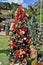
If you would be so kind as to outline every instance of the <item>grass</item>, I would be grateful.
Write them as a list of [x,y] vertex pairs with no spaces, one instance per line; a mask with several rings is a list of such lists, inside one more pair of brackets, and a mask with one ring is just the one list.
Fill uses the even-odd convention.
[[8,36],[0,36],[0,61],[1,65],[9,65],[9,62],[7,54],[8,50]]

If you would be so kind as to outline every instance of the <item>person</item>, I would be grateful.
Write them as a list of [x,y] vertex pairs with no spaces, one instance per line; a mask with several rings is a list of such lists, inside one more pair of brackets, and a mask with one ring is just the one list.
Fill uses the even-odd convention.
[[1,31],[2,26],[0,24],[0,33]]
[[3,24],[3,31],[5,31],[5,24]]

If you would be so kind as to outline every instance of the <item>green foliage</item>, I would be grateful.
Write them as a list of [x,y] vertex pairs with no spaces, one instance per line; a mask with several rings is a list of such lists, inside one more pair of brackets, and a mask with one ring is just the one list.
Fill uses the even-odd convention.
[[27,64],[27,65],[31,65],[32,61],[36,60],[34,59],[36,58],[29,58]]
[[18,5],[13,3],[12,1],[11,6],[12,10],[16,11],[15,10],[17,9]]
[[43,48],[42,49],[41,47],[40,52],[43,56]]
[[19,5],[13,3],[9,4],[11,3],[5,2],[0,2],[0,9],[11,10],[14,8],[15,8]]
[[10,3],[3,2],[5,3],[1,2],[0,3],[0,9],[7,9],[7,10],[11,9]]

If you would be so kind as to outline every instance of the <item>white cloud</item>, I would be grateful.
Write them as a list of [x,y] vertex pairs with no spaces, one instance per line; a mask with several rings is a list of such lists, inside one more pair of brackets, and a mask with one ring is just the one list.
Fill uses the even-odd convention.
[[12,0],[4,0],[1,2],[7,2],[12,3]]
[[22,6],[23,7],[27,8],[29,6],[25,3],[23,3]]
[[12,0],[7,0],[7,2],[12,3]]
[[21,4],[25,1],[22,0],[11,0],[15,3]]
[[6,0],[3,2],[7,2],[12,3],[13,2],[19,4],[21,4],[25,1],[23,0]]

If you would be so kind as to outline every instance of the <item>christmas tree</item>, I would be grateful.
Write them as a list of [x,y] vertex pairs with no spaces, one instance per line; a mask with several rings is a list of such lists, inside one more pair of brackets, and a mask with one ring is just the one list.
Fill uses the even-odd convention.
[[9,59],[11,65],[15,65],[13,64],[19,63],[19,65],[21,64],[25,64],[23,65],[27,64],[27,60],[30,56],[31,51],[30,50],[31,41],[31,37],[29,35],[28,26],[26,26],[27,22],[26,18],[27,20],[27,16],[26,13],[25,13],[23,8],[19,6],[18,7],[15,13],[14,14],[14,21],[15,22],[11,23],[10,30],[10,45],[9,43],[10,48]]
[[[42,50],[43,50],[43,24],[38,25],[37,18],[36,16],[35,13],[32,15],[32,22],[30,23],[29,31],[30,31],[30,36],[32,38],[32,42],[33,44],[32,45],[37,49],[37,52],[36,53],[37,53],[37,61],[42,62],[43,61],[43,55],[42,54],[43,54],[43,51]],[[42,48],[42,49],[41,48]],[[41,50],[41,51],[40,50]]]
[[37,45],[39,42],[38,43],[39,39],[39,28],[38,30],[39,26],[37,21],[37,17],[35,13],[32,15],[32,20],[29,26],[31,27],[29,27],[30,35],[33,41],[33,45]]

